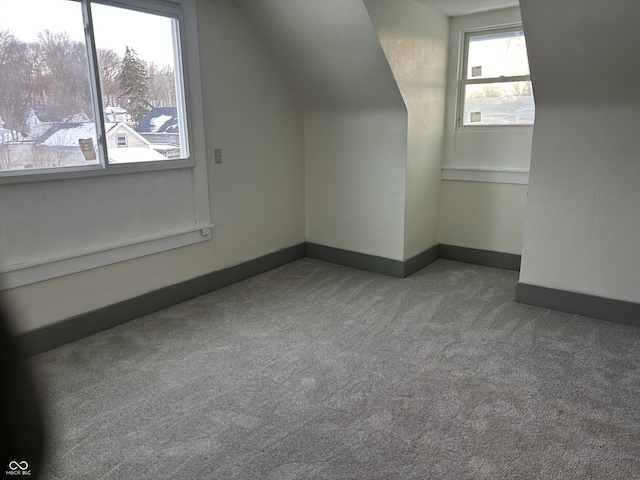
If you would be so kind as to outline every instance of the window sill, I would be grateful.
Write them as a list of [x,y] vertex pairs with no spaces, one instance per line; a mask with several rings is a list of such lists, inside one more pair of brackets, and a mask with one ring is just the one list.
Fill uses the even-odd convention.
[[0,274],[0,284],[3,289],[9,289],[83,271],[156,253],[210,240],[212,224],[202,226],[195,226],[153,237],[140,238],[121,244],[113,245],[100,249],[82,252],[77,255],[44,259],[32,262],[5,266]]
[[442,180],[467,181],[476,182],[513,184],[528,185],[529,179],[529,170],[501,169],[480,169],[448,167],[442,167]]

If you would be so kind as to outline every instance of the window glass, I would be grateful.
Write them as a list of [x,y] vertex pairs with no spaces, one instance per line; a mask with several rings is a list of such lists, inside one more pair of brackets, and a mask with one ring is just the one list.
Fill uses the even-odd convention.
[[492,78],[529,75],[529,70],[525,38],[522,30],[505,32],[476,34],[469,34],[468,39],[467,79],[472,79]]
[[[0,19],[0,172],[64,167],[99,163],[93,148],[96,144],[93,108],[81,3],[67,0],[2,0]],[[79,139],[86,139],[83,150],[80,146]],[[65,20],[52,22],[52,18]]]
[[535,109],[530,81],[521,81],[519,82],[506,82],[471,84],[465,85],[464,100],[463,125],[530,125],[534,123]]
[[[138,162],[165,160],[172,158],[183,158],[188,156],[184,139],[182,111],[179,107],[182,92],[177,90],[176,71],[181,68],[173,46],[177,44],[175,19],[101,4],[92,4],[92,12],[105,119],[105,133],[110,163],[122,163],[131,158]],[[115,131],[128,129],[136,133],[129,132],[127,152],[112,138]]]

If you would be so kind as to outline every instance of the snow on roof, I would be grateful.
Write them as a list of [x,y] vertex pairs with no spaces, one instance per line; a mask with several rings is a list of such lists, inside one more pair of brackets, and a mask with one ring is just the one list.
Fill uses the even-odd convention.
[[179,133],[177,107],[153,107],[145,116],[135,129],[137,132],[144,133]]
[[54,127],[44,134],[38,141],[39,145],[51,147],[78,147],[78,139],[83,138],[92,138],[95,145],[96,141],[96,136],[95,125],[92,123],[66,123]]
[[149,123],[153,126],[152,132],[158,132],[168,120],[169,120],[173,117],[166,115],[160,115],[160,116],[152,118]]
[[124,163],[147,162],[152,161],[167,160],[167,157],[156,151],[150,148],[142,147],[128,147],[130,148],[109,149],[109,159],[110,163],[116,163],[120,164]]
[[[96,143],[96,131],[94,122],[87,123],[63,123],[51,128],[37,141],[38,145],[53,147],[79,147],[78,139],[92,138],[95,145]],[[114,123],[105,123],[105,128],[108,133],[112,129],[118,124]]]

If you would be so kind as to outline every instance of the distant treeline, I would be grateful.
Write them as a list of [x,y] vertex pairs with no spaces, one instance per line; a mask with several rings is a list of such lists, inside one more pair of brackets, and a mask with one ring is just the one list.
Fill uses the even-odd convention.
[[[94,117],[91,95],[86,47],[84,43],[70,38],[66,33],[56,33],[46,30],[39,33],[36,42],[26,42],[19,39],[8,30],[0,30],[0,117],[4,122],[4,128],[16,131],[20,130],[30,108],[45,108],[62,119],[83,112],[90,118]],[[126,109],[135,124],[151,107],[175,105],[175,82],[173,68],[167,65],[162,67],[139,58],[133,49],[128,47],[122,54],[111,49],[97,49],[104,106],[118,106]]]

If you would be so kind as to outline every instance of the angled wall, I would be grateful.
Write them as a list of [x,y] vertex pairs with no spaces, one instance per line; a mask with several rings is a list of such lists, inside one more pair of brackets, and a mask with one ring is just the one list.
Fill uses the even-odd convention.
[[525,219],[524,242],[520,283],[640,304],[640,136],[640,96],[636,81],[640,66],[637,36],[637,21],[640,16],[640,3],[634,0],[585,0],[579,3],[568,0],[520,0],[527,41],[536,103],[536,123],[534,131],[528,200]]
[[241,4],[294,88],[304,106],[306,217],[307,241],[326,246],[398,260],[403,260],[407,119],[406,109],[394,78],[362,0],[334,0],[312,1],[286,0],[239,0]]
[[238,0],[303,102],[305,113],[306,234],[309,242],[351,251],[403,261],[433,246],[438,240],[439,189],[442,157],[448,17],[410,0],[393,1],[333,0],[301,2],[296,0]]
[[366,6],[407,108],[407,144],[404,231],[404,260],[411,258],[438,243],[439,208],[440,202],[440,173],[443,157],[449,18],[430,8],[410,0],[365,0]]

